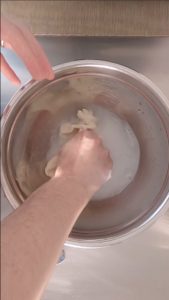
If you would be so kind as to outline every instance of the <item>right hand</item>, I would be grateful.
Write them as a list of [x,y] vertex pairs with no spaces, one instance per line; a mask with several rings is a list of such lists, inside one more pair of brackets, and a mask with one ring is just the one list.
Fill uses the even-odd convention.
[[58,166],[55,175],[55,177],[63,176],[75,180],[76,184],[81,184],[86,190],[89,198],[91,198],[93,195],[107,180],[113,165],[112,159],[110,158],[110,154],[109,150],[104,148],[102,144],[102,140],[91,131],[86,131],[78,132],[62,149],[58,157]]

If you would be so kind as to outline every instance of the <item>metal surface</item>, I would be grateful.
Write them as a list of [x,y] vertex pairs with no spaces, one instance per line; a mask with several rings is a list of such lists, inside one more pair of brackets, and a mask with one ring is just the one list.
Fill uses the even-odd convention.
[[1,1],[1,10],[3,14],[26,23],[33,33],[39,35],[73,36],[145,36],[164,36],[169,35],[169,5],[168,1],[145,1],[141,0],[131,1],[89,1],[91,0],[83,1],[57,1],[35,1],[27,1]]
[[[66,248],[66,259],[64,263],[57,267],[42,297],[43,300],[56,299],[91,299],[109,299],[124,300],[158,299],[167,300],[169,291],[169,220],[169,211],[164,216],[148,230],[129,241],[112,247],[94,250],[85,250]],[[72,38],[68,39],[56,38],[42,38],[40,41],[47,53],[53,65],[70,60],[84,58],[108,60],[128,66],[145,75],[155,83],[164,93],[169,99],[169,91],[168,87],[169,75],[169,65],[168,56],[169,38],[151,39],[104,39]],[[9,90],[10,85],[2,76],[2,101],[6,102],[3,96],[6,94],[8,101],[12,95],[14,90]],[[4,198],[2,200],[2,207],[3,217],[11,211],[10,206]],[[22,64],[23,68],[19,70],[23,75],[28,74]],[[3,49],[8,56],[10,52]]]
[[[66,116],[72,114],[76,115],[78,109],[86,108],[90,105],[99,105],[113,112],[129,123],[136,135],[140,146],[140,161],[137,174],[131,184],[121,193],[112,198],[101,201],[89,202],[81,214],[68,238],[66,245],[89,248],[107,246],[121,242],[137,234],[152,224],[167,206],[169,198],[169,104],[167,99],[155,85],[142,75],[125,67],[112,63],[90,60],[62,64],[54,67],[55,79],[51,82],[45,80],[39,83],[32,80],[22,87],[11,100],[4,112],[2,119],[2,136],[1,141],[2,147],[2,165],[1,172],[3,188],[8,199],[14,208],[18,207],[30,194],[49,179],[44,172],[52,138],[56,140],[55,150],[60,142],[57,132],[61,122]],[[25,167],[27,172],[22,172]]]

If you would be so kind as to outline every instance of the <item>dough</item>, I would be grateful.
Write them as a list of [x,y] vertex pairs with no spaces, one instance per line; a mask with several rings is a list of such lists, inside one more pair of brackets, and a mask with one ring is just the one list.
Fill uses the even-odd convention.
[[29,179],[29,175],[28,164],[23,160],[21,160],[18,165],[16,169],[16,180],[17,180],[20,187],[23,192],[26,196],[28,196],[33,192],[31,188],[30,180]]
[[46,160],[38,161],[32,164],[29,160],[29,162],[23,157],[19,162],[16,169],[16,179],[20,188],[25,195],[26,196],[28,197],[30,195],[36,190],[43,184],[48,181],[48,180],[44,172],[45,167],[46,163]]
[[87,109],[81,109],[83,110],[78,110],[77,116],[81,122],[82,123],[89,125],[90,124],[95,127],[92,128],[94,128],[96,127],[95,123],[96,125],[97,120],[93,115],[92,111],[88,111]]
[[[116,195],[121,193],[133,180],[138,170],[140,155],[140,151],[139,144],[135,135],[128,123],[124,121],[110,111],[99,106],[90,104],[86,106],[87,109],[78,110],[76,118],[76,110],[73,110],[72,114],[70,113],[68,117],[64,119],[61,118],[63,123],[60,128],[58,133],[58,125],[54,128],[55,130],[51,133],[50,145],[48,153],[44,152],[44,157],[39,156],[34,160],[34,156],[30,158],[19,152],[17,162],[21,159],[16,169],[16,178],[21,189],[26,196],[28,196],[40,186],[54,176],[57,168],[58,158],[55,154],[58,154],[60,150],[71,137],[81,130],[88,129],[94,129],[96,134],[100,136],[104,147],[110,150],[110,155],[113,161],[113,168],[108,177],[106,182],[95,194],[91,200],[99,200],[111,198]],[[20,148],[20,144],[17,143],[15,154],[17,153],[17,149]],[[47,165],[45,160],[49,161]],[[42,127],[42,132],[44,131]]]
[[[69,138],[74,134],[81,130],[91,129],[95,129],[96,127],[96,125],[97,119],[94,117],[92,112],[85,109],[81,109],[83,110],[78,110],[77,115],[79,122],[78,124],[65,123],[61,125],[59,135],[62,138]],[[45,174],[49,177],[53,177],[55,174],[57,166],[57,156],[54,156],[48,163],[45,169]]]
[[77,133],[79,130],[94,129],[96,128],[96,125],[97,119],[94,117],[92,112],[85,109],[81,109],[83,110],[78,110],[77,117],[79,118],[80,122],[77,124],[65,123],[61,125],[60,130],[60,134],[59,132],[60,137],[64,138],[68,138],[72,133]]
[[57,160],[58,160],[57,156],[54,156],[48,163],[45,169],[45,173],[47,176],[52,178],[53,177],[54,177],[56,171],[57,165]]

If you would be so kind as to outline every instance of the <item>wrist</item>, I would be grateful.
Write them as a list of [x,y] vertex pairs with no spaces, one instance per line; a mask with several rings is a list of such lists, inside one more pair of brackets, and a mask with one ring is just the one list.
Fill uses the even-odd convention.
[[68,182],[72,182],[72,184],[76,186],[77,189],[80,188],[84,190],[87,198],[88,198],[88,203],[89,201],[97,190],[97,189],[95,190],[93,186],[91,186],[88,179],[83,175],[83,176],[78,173],[78,174],[74,172],[70,171],[62,172],[58,168],[55,174],[54,178],[59,178],[61,180],[66,180]]
[[69,198],[73,196],[74,202],[78,203],[81,207],[82,204],[83,208],[84,208],[92,197],[89,192],[85,185],[78,177],[70,174],[59,175],[56,173],[55,177],[53,177],[50,181],[53,187],[56,191],[57,193],[59,190],[60,196],[60,198],[65,198],[66,195],[69,202]]

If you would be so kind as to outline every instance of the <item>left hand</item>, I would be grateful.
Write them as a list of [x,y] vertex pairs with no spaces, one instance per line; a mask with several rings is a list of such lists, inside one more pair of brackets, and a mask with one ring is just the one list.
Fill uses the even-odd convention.
[[[45,53],[40,45],[34,36],[28,28],[24,24],[19,21],[14,20],[8,17],[1,15],[1,38],[4,42],[4,47],[13,50],[23,61],[28,70],[32,76],[35,80],[40,81],[46,78],[47,79],[52,80],[54,77],[54,73],[47,57]],[[9,80],[9,81],[15,85],[20,85],[21,81],[10,67],[6,61],[3,55],[1,53],[1,71]]]

